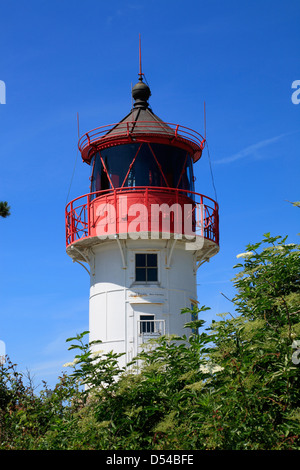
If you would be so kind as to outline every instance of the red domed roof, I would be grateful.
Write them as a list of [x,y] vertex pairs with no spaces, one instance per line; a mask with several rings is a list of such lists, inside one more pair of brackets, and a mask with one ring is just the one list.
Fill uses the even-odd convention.
[[118,123],[97,128],[83,135],[80,139],[78,144],[82,157],[85,162],[90,163],[92,156],[99,150],[113,146],[137,142],[153,142],[176,146],[187,150],[192,155],[194,163],[200,158],[205,144],[205,139],[198,133],[190,129],[174,124],[164,122],[157,116],[153,112],[149,107],[148,100],[151,94],[150,88],[144,83],[140,77],[139,82],[132,88],[132,95],[135,101],[132,109],[128,115]]

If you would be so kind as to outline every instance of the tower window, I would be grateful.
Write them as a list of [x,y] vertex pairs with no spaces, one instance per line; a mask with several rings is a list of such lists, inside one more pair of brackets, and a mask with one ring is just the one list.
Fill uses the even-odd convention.
[[141,315],[140,318],[140,334],[145,334],[154,333],[154,322],[155,318],[154,315]]
[[157,254],[135,254],[135,282],[147,282],[149,283],[158,281],[158,265]]

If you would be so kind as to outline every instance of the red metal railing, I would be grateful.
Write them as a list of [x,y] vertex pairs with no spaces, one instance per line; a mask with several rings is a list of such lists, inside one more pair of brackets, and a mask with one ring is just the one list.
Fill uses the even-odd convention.
[[[165,207],[169,208],[176,204],[179,210],[184,209],[184,206],[188,208],[185,219],[179,218],[179,224],[174,222],[175,212],[168,212],[167,216],[173,220],[170,229],[170,233],[186,233],[184,224],[188,218],[193,231],[188,234],[199,235],[219,245],[219,228],[218,205],[214,200],[201,194],[185,190],[174,188],[148,187],[136,187],[132,188],[125,187],[116,189],[100,191],[83,195],[73,200],[67,204],[65,212],[66,224],[66,242],[67,246],[79,240],[99,235],[105,226],[108,219],[103,220],[104,211],[111,223],[109,234],[117,234],[130,232],[130,208],[139,203],[145,211],[141,218],[141,223],[146,222],[149,231],[154,230],[163,231],[161,219],[158,226],[157,221],[151,220],[151,206],[165,204]],[[122,204],[126,201],[126,208],[122,211]],[[106,212],[109,207],[113,209],[111,213]]]
[[92,130],[84,134],[79,140],[78,147],[82,155],[83,160],[88,160],[91,158],[89,154],[91,149],[99,150],[113,145],[126,143],[134,141],[140,142],[143,141],[147,142],[152,140],[155,136],[155,141],[164,143],[175,144],[184,148],[189,148],[192,152],[194,156],[194,161],[199,159],[205,144],[205,138],[197,132],[189,128],[177,124],[169,123],[165,123],[161,121],[128,121],[99,127]]

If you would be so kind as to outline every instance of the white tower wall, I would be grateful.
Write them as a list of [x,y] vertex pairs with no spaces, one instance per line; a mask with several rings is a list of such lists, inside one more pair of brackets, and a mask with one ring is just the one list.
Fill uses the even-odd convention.
[[[197,297],[196,286],[195,251],[186,250],[186,244],[178,240],[173,247],[174,240],[128,240],[120,242],[115,240],[107,240],[93,247],[89,254],[91,283],[90,288],[89,317],[90,323],[90,341],[101,340],[103,344],[95,346],[93,350],[112,351],[125,354],[120,362],[122,366],[131,360],[139,352],[142,342],[159,334],[171,334],[182,335],[184,331],[184,324],[191,320],[190,314],[181,314],[181,309],[192,306],[196,301]],[[157,254],[158,268],[158,282],[136,282],[135,275],[135,253],[150,253]],[[142,316],[144,320],[147,314],[150,321],[142,327],[140,321]]]

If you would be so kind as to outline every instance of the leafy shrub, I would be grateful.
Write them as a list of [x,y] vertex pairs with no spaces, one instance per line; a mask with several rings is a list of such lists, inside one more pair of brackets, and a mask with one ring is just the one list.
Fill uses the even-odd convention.
[[[220,315],[220,319],[205,329],[203,320],[196,320],[186,325],[188,333],[180,337],[161,336],[151,348],[140,353],[128,369],[121,369],[118,364],[119,355],[114,353],[94,355],[85,339],[85,332],[67,340],[77,353],[70,373],[61,377],[54,391],[50,392],[47,387],[37,396],[30,386],[24,386],[24,376],[16,371],[15,366],[8,362],[0,369],[0,449],[157,449],[181,449],[280,450],[300,448],[300,283],[299,245],[286,244],[286,239],[265,234],[262,242],[246,246],[247,251],[238,257],[243,261],[234,267],[240,270],[233,280],[237,295],[231,300],[234,313]],[[208,309],[204,305],[195,312],[201,316]]]

